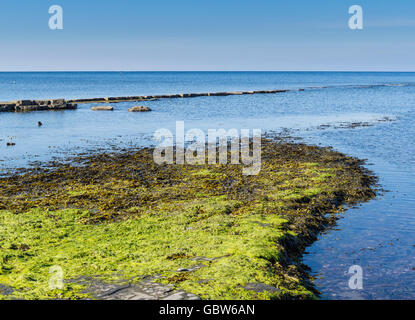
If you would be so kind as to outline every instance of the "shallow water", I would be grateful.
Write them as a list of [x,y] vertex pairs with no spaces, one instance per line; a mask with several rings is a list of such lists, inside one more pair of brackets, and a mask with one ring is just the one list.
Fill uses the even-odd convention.
[[[202,130],[224,128],[259,128],[263,131],[285,132],[302,138],[309,143],[331,146],[350,155],[368,159],[367,167],[377,174],[383,187],[389,191],[370,202],[348,210],[335,229],[324,235],[307,250],[304,260],[317,278],[315,282],[324,299],[374,298],[400,299],[415,298],[415,215],[413,210],[415,203],[415,153],[412,141],[415,131],[415,73],[278,73],[174,72],[125,73],[0,73],[0,100],[54,98],[80,98],[128,95],[291,88],[309,88],[304,91],[273,94],[162,100],[145,102],[153,111],[149,113],[130,113],[126,110],[136,103],[118,103],[113,112],[91,112],[91,104],[79,105],[78,110],[18,114],[12,113],[0,113],[0,170],[5,172],[6,168],[24,166],[35,160],[42,161],[77,153],[90,149],[154,144],[152,137],[155,130],[165,127],[174,131],[176,121],[185,121],[185,129],[198,128]],[[348,286],[348,268],[356,263],[363,268],[364,290],[351,290]],[[365,124],[354,128],[346,128],[353,123]],[[6,142],[16,142],[14,147],[6,147]],[[43,127],[37,127],[36,121],[42,121]]]
[[[304,257],[304,263],[312,268],[313,275],[317,277],[315,282],[324,299],[415,299],[415,176],[414,172],[415,160],[412,138],[415,126],[412,114],[401,109],[396,122],[383,127],[374,127],[356,130],[343,130],[328,132],[310,137],[306,140],[313,141],[319,140],[323,145],[331,145],[343,152],[367,159],[371,163],[368,167],[380,177],[380,185],[389,191],[375,199],[356,208],[349,209],[339,222],[336,231],[331,231],[324,235],[306,251],[310,252]],[[363,270],[363,290],[349,290],[348,281],[351,275],[347,273],[350,266],[358,264]]]

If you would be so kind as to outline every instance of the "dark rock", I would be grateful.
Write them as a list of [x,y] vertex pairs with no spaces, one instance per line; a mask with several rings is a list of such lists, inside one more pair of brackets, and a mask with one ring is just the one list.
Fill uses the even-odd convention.
[[188,98],[199,97],[205,95],[202,93],[188,93],[183,95],[184,98]]
[[67,102],[72,103],[83,103],[98,102],[102,102],[106,101],[105,98],[90,98],[86,99],[80,99],[70,100]]
[[17,101],[13,101],[16,105],[17,106],[29,106],[35,104],[35,102],[31,100],[15,100]]
[[210,93],[210,96],[227,96],[230,94],[227,92],[218,92],[214,93]]
[[16,104],[14,103],[0,103],[0,112],[7,112],[14,111],[15,109]]

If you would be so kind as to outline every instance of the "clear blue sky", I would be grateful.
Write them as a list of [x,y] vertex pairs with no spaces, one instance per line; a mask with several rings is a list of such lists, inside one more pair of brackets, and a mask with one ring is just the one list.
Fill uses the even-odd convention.
[[[253,1],[237,0],[150,0],[87,0],[5,0],[0,2],[0,71],[61,70],[334,70],[415,71],[415,0],[259,0]],[[364,30],[354,32],[348,28],[348,8],[355,4],[362,5],[364,12]],[[63,6],[64,30],[53,30],[48,29],[49,7],[54,4]]]

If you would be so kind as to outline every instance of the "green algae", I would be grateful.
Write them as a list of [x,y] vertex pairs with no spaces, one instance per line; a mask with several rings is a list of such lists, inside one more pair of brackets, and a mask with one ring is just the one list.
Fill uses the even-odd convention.
[[[243,176],[239,165],[156,165],[152,160],[152,149],[116,154],[101,154],[75,159],[76,165],[62,164],[48,170],[39,169],[0,179],[0,283],[15,290],[9,295],[0,295],[0,299],[20,298],[27,299],[80,299],[90,297],[84,286],[73,280],[83,277],[98,277],[110,282],[120,279],[132,279],[137,282],[144,277],[160,275],[158,281],[170,284],[198,295],[203,299],[305,299],[316,298],[317,294],[300,259],[305,246],[311,243],[319,232],[335,222],[344,205],[369,200],[375,196],[373,189],[376,179],[362,166],[363,162],[328,149],[298,144],[280,143],[264,139],[262,143],[262,168],[258,176]],[[65,283],[63,289],[49,289],[50,269],[54,265],[63,269]],[[248,283],[259,283],[273,286],[278,290],[257,292],[245,288]]]

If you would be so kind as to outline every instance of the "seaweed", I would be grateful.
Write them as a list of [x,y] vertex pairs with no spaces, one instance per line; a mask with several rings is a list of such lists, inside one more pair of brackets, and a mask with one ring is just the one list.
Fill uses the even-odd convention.
[[[50,168],[31,168],[0,179],[0,284],[14,289],[11,295],[0,294],[0,298],[48,299],[52,298],[79,299],[90,297],[84,293],[84,285],[70,282],[80,277],[99,277],[111,281],[142,276],[162,275],[156,280],[198,295],[203,299],[318,299],[318,293],[314,288],[306,266],[301,264],[301,256],[306,246],[313,242],[319,233],[334,225],[345,206],[372,199],[376,194],[377,178],[364,167],[364,161],[344,155],[329,148],[289,143],[271,139],[262,139],[262,169],[257,176],[243,176],[240,165],[156,165],[153,160],[153,149],[127,150],[117,153],[104,153],[78,157],[71,162],[58,164]],[[64,272],[65,286],[60,290],[49,290],[49,267],[59,265]],[[249,282],[277,288],[258,292],[244,288]],[[197,257],[206,257],[199,262]],[[180,273],[176,270],[188,270]]]

